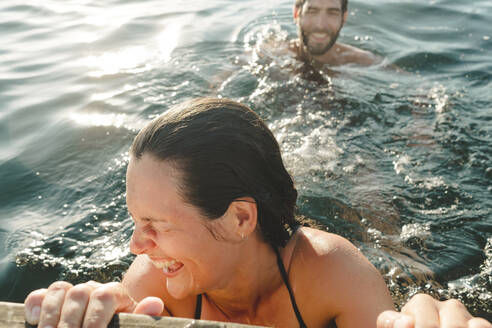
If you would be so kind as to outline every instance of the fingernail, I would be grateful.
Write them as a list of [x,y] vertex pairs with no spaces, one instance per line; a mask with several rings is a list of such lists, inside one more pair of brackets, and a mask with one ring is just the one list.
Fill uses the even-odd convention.
[[394,326],[392,327],[397,328],[409,328],[411,327],[411,323],[410,319],[406,316],[401,316],[401,317],[396,320],[395,319]]
[[35,306],[29,311],[27,311],[27,320],[30,324],[34,324],[34,325],[38,323],[40,318],[40,306]]

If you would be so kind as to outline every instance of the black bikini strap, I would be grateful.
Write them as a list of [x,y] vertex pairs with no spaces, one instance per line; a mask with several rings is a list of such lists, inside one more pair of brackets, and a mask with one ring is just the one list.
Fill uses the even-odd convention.
[[287,273],[284,266],[278,250],[276,247],[273,247],[277,257],[277,263],[283,280],[288,290],[291,302],[292,305],[296,316],[301,328],[307,328],[304,322],[296,303],[295,298],[290,286]]
[[[289,283],[288,276],[277,248],[273,246],[277,259],[277,263],[283,280],[288,290],[292,306],[295,313],[297,319],[300,325],[300,328],[308,328],[305,324],[298,308],[292,291]],[[202,301],[202,294],[198,294],[196,300],[196,305],[194,319],[201,319]]]
[[201,318],[202,298],[202,294],[198,294],[196,300],[196,305],[194,319],[198,319],[197,320]]

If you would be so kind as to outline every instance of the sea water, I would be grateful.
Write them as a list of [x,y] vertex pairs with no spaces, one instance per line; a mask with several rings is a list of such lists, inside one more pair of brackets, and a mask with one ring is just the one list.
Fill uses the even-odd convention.
[[47,286],[54,280],[65,279],[74,283],[92,279],[100,281],[118,280],[133,260],[127,245],[133,228],[125,204],[125,176],[129,145],[140,128],[174,104],[199,96],[223,96],[248,104],[265,119],[279,141],[285,162],[299,190],[298,214],[326,231],[339,234],[351,240],[383,274],[398,307],[416,292],[427,292],[439,298],[459,297],[475,315],[492,318],[492,28],[492,4],[487,0],[467,2],[453,0],[415,1],[350,1],[348,20],[339,37],[342,42],[374,52],[382,58],[381,64],[366,68],[348,65],[320,72],[307,68],[281,47],[296,36],[291,0],[133,1],[55,0],[33,1],[2,0],[0,10],[0,300],[21,302],[30,290]]

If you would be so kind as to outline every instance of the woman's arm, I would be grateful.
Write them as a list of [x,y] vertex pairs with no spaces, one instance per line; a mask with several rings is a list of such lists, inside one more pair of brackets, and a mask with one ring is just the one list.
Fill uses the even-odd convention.
[[165,281],[159,275],[159,271],[143,257],[139,256],[132,264],[124,278],[122,283],[115,282],[103,284],[92,281],[80,284],[74,286],[68,282],[60,281],[53,283],[49,288],[37,290],[29,294],[25,301],[26,321],[32,325],[58,327],[56,326],[71,327],[82,327],[82,322],[84,326],[97,327],[106,327],[115,313],[122,312],[144,314],[158,316],[171,315],[164,307],[165,296],[163,292]]
[[174,299],[167,291],[166,284],[166,278],[162,271],[153,265],[146,255],[138,255],[126,273],[123,278],[122,284],[126,289],[131,297],[138,303],[148,297],[155,297],[161,299],[165,306],[162,316],[172,316],[189,318],[193,318],[194,314],[195,300],[194,296],[179,300]]
[[57,281],[48,288],[34,291],[28,295],[25,301],[26,320],[29,324],[44,327],[82,327],[82,323],[86,327],[106,327],[115,313],[122,312],[154,315],[161,315],[164,310],[162,299],[154,297],[149,297],[137,302],[130,296],[126,288],[120,283],[115,282],[103,284],[92,281],[74,286],[67,282]]
[[450,300],[441,302],[425,294],[419,294],[415,296],[403,307],[401,312],[395,312],[391,297],[382,277],[375,267],[369,262],[357,248],[344,238],[318,230],[303,228],[293,254],[291,278],[302,282],[297,291],[302,299],[301,312],[306,314],[307,326],[311,322],[313,326],[327,326],[330,321],[335,320],[337,328],[369,327],[380,328],[421,328],[425,327],[460,328],[492,328],[492,324],[483,319],[473,317],[462,303],[456,300]]
[[298,280],[304,286],[297,289],[301,294],[304,311],[310,318],[306,318],[307,322],[311,321],[313,326],[326,326],[329,322],[334,320],[338,328],[369,327],[375,328],[378,315],[383,311],[394,310],[392,299],[382,277],[379,272],[363,255],[355,246],[342,237],[319,230],[303,228],[299,237],[299,241],[293,253],[292,268],[292,275],[293,281]]

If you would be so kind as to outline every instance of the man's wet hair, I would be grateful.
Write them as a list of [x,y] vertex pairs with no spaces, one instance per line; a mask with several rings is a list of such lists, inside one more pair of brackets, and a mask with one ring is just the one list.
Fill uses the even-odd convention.
[[[340,0],[341,2],[342,8],[341,6],[342,12],[343,13],[345,13],[347,11],[348,5],[348,0]],[[307,0],[295,0],[295,7],[299,9],[301,7],[302,7]]]
[[180,176],[178,189],[183,200],[199,209],[205,218],[213,220],[222,217],[231,203],[241,197],[251,197],[256,201],[259,229],[265,241],[277,247],[285,245],[300,224],[295,215],[297,192],[292,179],[283,164],[279,146],[272,133],[256,113],[246,106],[228,99],[202,98],[184,103],[172,108],[152,121],[138,133],[129,152],[137,160],[147,153],[157,159],[170,164],[175,168]]

